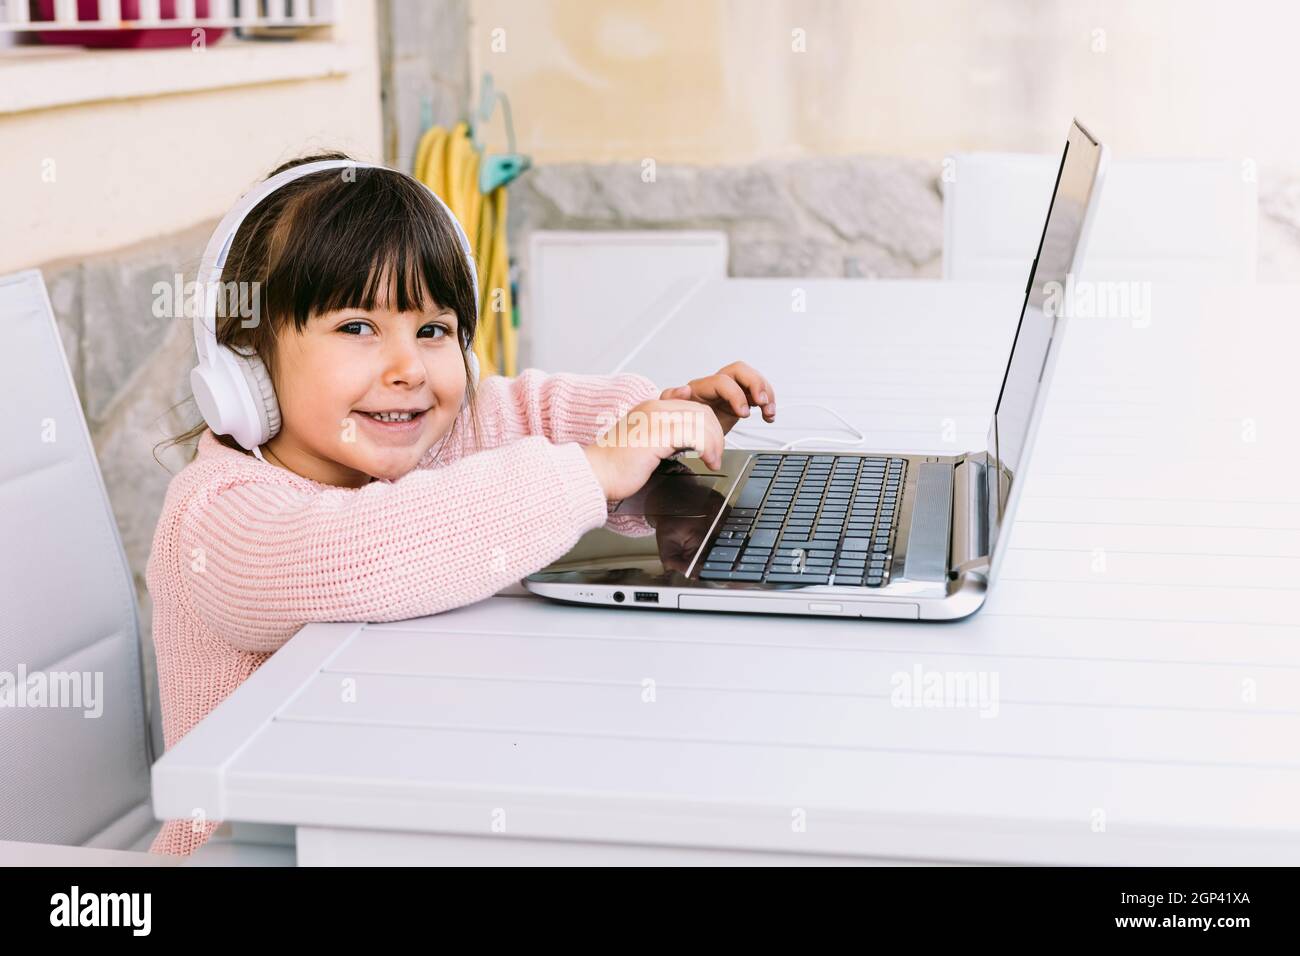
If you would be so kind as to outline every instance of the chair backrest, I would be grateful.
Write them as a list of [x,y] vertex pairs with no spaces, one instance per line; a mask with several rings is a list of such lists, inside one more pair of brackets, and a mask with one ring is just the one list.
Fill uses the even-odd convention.
[[[1084,276],[1099,279],[1164,281],[1185,279],[1201,282],[1253,282],[1257,271],[1258,193],[1251,163],[1227,160],[1132,160],[1111,162],[1088,247]],[[953,157],[943,176],[944,208],[943,274],[946,279],[1026,281],[1045,220],[1060,156],[980,153]]]
[[529,238],[523,285],[524,343],[525,363],[552,372],[605,373],[599,362],[619,341],[638,342],[649,330],[635,328],[647,309],[668,288],[683,278],[725,277],[728,263],[727,234],[717,231],[565,231],[537,230]]
[[0,840],[103,846],[102,837],[128,818],[141,821],[140,805],[148,805],[152,749],[145,706],[136,603],[132,578],[41,274],[30,270],[0,277],[0,407],[0,541]]

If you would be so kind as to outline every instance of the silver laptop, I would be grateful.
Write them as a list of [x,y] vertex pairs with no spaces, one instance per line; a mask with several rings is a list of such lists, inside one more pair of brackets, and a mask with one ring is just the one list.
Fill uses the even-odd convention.
[[619,503],[606,526],[587,533],[565,557],[525,580],[525,587],[540,595],[567,602],[648,609],[699,610],[949,621],[977,612],[996,578],[1069,315],[1054,306],[1069,274],[1078,274],[1106,166],[1107,150],[1076,120],[1070,129],[988,435],[987,449],[949,456],[890,451],[842,453],[727,450],[716,473],[696,458],[669,459],[637,494]]

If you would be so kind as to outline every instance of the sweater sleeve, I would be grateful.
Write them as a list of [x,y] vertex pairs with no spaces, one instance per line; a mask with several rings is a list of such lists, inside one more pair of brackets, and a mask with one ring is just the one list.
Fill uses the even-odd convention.
[[490,448],[530,435],[541,435],[556,443],[574,442],[586,446],[637,403],[659,397],[659,391],[648,378],[630,373],[605,376],[566,374],[547,374],[535,369],[529,369],[513,379],[499,376],[489,377],[480,385],[477,397],[481,429],[481,447]]
[[246,652],[268,653],[280,648],[302,625],[313,622],[390,621],[428,615],[477,601],[564,555],[583,533],[604,523],[607,515],[605,498],[579,444],[552,445],[539,435],[517,441],[436,469],[416,469],[394,482],[374,482],[357,489],[332,488],[308,494],[290,487],[265,483],[240,483],[200,497],[187,507],[180,523],[180,571],[193,612],[215,636]]

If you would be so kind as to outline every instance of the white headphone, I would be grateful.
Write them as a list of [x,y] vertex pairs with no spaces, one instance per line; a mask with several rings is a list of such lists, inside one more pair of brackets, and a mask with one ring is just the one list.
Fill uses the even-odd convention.
[[[215,435],[229,435],[264,462],[260,449],[281,427],[280,411],[268,371],[260,358],[250,350],[246,353],[216,342],[216,311],[221,298],[218,284],[238,227],[259,202],[285,184],[309,174],[332,169],[362,168],[389,169],[380,165],[346,160],[327,160],[298,165],[273,176],[247,192],[219,223],[204,252],[197,277],[201,308],[195,310],[194,331],[198,363],[190,375],[191,387],[202,416]],[[454,226],[471,275],[477,320],[478,277],[473,253],[465,231],[450,208],[430,189],[430,194],[446,212]],[[477,386],[479,374],[478,359],[469,343],[465,343],[470,378],[466,394]]]

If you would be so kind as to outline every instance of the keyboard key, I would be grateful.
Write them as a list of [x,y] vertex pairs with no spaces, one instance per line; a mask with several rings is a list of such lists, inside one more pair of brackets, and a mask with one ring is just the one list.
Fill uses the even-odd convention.
[[726,571],[714,571],[710,570],[701,572],[699,576],[701,580],[718,580],[744,582],[758,582],[763,580],[762,572]]
[[778,535],[777,530],[771,529],[761,529],[753,532],[750,537],[750,545],[754,547],[769,547],[775,545]]
[[711,562],[725,562],[730,563],[739,555],[740,549],[736,547],[719,546],[713,548],[707,556],[706,561]]
[[799,584],[811,586],[828,584],[829,580],[829,572],[811,571],[801,573],[768,573],[763,580],[768,583],[780,583]]
[[743,488],[739,497],[736,501],[733,509],[733,513],[737,510],[744,511],[748,509],[756,509],[762,502],[770,486],[770,480],[762,478],[750,478]]
[[867,551],[870,546],[870,541],[866,538],[845,538],[842,545],[842,551]]

